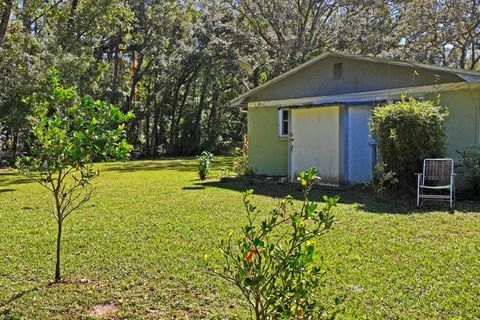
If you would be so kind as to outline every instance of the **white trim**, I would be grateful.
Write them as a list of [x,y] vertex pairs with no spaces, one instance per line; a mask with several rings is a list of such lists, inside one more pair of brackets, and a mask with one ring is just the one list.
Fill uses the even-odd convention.
[[279,138],[286,138],[289,136],[288,129],[286,134],[283,133],[283,121],[284,123],[285,119],[283,119],[283,112],[286,111],[287,111],[288,116],[286,122],[287,120],[287,128],[289,128],[290,118],[290,112],[286,109],[279,108],[278,111],[278,134]]
[[451,83],[435,85],[412,87],[408,87],[385,90],[362,92],[337,95],[321,96],[308,97],[288,99],[278,100],[273,100],[253,102],[248,103],[248,107],[260,107],[298,105],[302,106],[309,105],[352,103],[356,103],[382,101],[389,101],[399,99],[402,95],[419,96],[431,93],[435,93],[445,91],[449,91],[472,88],[480,88],[480,83],[469,83],[457,82],[455,83]]

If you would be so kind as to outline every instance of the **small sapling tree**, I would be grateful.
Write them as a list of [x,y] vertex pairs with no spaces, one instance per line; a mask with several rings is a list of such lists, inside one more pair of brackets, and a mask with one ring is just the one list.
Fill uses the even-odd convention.
[[208,175],[209,174],[211,169],[214,156],[213,154],[207,151],[203,151],[197,158],[198,164],[198,173],[201,180],[205,180]]
[[99,171],[93,168],[92,162],[111,159],[120,160],[127,159],[131,146],[126,142],[124,130],[124,123],[134,115],[125,114],[117,107],[89,97],[78,98],[74,88],[63,88],[58,77],[54,74],[51,84],[51,94],[45,105],[49,111],[43,115],[33,129],[32,136],[29,142],[30,151],[28,156],[20,157],[17,164],[19,170],[39,183],[49,191],[53,200],[53,208],[51,212],[57,223],[56,259],[55,268],[55,282],[61,282],[61,271],[60,266],[62,230],[64,220],[76,210],[89,201],[94,190],[91,184],[92,180],[99,175]]
[[308,195],[317,178],[315,174],[315,169],[311,168],[306,172],[301,173],[299,179],[304,192],[303,202],[300,208],[295,208],[291,197],[287,197],[277,206],[273,208],[264,220],[258,221],[261,212],[251,203],[252,190],[246,191],[243,198],[248,220],[239,237],[235,237],[232,230],[228,239],[221,242],[221,250],[224,256],[225,263],[223,268],[208,267],[211,273],[220,277],[239,288],[251,308],[254,318],[258,320],[275,319],[322,319],[326,317],[325,309],[319,302],[319,288],[322,284],[322,276],[324,272],[314,261],[316,250],[315,240],[331,227],[334,221],[332,210],[337,205],[338,197],[332,198],[324,196],[325,205],[321,208],[317,203],[309,201]]

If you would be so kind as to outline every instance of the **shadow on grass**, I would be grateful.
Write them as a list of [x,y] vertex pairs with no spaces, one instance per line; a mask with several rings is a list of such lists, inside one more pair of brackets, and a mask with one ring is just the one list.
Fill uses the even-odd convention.
[[[359,209],[370,213],[401,214],[426,213],[437,211],[453,212],[446,203],[440,203],[436,202],[426,203],[420,208],[416,207],[415,196],[395,194],[388,195],[381,199],[372,195],[371,191],[366,189],[361,186],[356,186],[347,189],[315,188],[309,195],[310,200],[318,202],[323,202],[323,196],[326,195],[330,197],[336,196],[340,196],[339,204],[356,204]],[[303,200],[303,195],[300,186],[295,184],[256,183],[252,184],[247,180],[239,179],[224,181],[216,181],[200,182],[194,185],[199,186],[221,188],[242,192],[248,189],[254,189],[254,194],[281,199],[289,195],[298,200]],[[474,205],[470,202],[460,202],[455,209],[463,211],[476,211],[480,210],[480,205]]]
[[33,181],[18,173],[10,172],[1,172],[0,175],[0,188],[6,186],[16,185],[23,184],[31,183]]
[[15,191],[17,189],[10,188],[6,188],[4,189],[0,189],[0,193],[4,193],[11,192]]
[[[184,172],[189,171],[195,172],[198,167],[195,157],[176,157],[174,158],[166,157],[156,159],[140,160],[135,160],[123,163],[105,163],[102,170],[107,171],[131,172],[142,171],[171,170]],[[230,167],[233,160],[229,157],[223,157],[221,158],[216,158],[213,163],[216,168]]]
[[16,317],[12,314],[10,309],[3,309],[5,310],[0,310],[0,319],[5,320],[16,320],[21,318],[17,317]]
[[206,188],[205,186],[201,185],[197,185],[193,186],[187,186],[182,188],[182,190],[202,190]]
[[[40,289],[39,287],[35,287],[27,289],[16,293],[11,296],[7,301],[0,303],[0,308],[2,308],[17,300],[21,298],[25,295],[31,292],[34,292]],[[10,310],[6,309],[7,312],[10,312],[8,311]],[[1,311],[0,314],[1,315],[2,315]]]

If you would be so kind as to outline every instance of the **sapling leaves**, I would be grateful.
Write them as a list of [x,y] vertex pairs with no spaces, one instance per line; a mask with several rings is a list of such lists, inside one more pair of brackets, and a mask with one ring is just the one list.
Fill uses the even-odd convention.
[[78,98],[74,88],[63,88],[57,74],[54,70],[51,82],[52,91],[46,103],[50,105],[49,109],[54,110],[52,114],[44,114],[33,129],[33,137],[28,142],[30,149],[30,154],[24,157],[20,157],[17,162],[17,167],[22,172],[49,190],[54,201],[54,208],[51,212],[58,224],[55,281],[59,282],[61,278],[60,271],[60,251],[62,223],[69,215],[89,201],[94,190],[90,185],[92,180],[99,175],[99,171],[94,169],[92,162],[112,159],[123,160],[127,158],[132,147],[126,142],[123,124],[131,118],[133,114],[123,114],[118,107],[88,97]]
[[300,173],[299,180],[304,192],[304,199],[300,208],[296,208],[292,197],[287,197],[269,212],[268,216],[258,221],[257,217],[263,217],[251,201],[253,190],[244,191],[243,200],[248,220],[235,242],[231,242],[233,235],[231,231],[228,239],[221,241],[221,248],[225,261],[222,271],[209,270],[214,274],[221,277],[239,288],[254,312],[256,319],[277,319],[281,318],[310,319],[320,319],[326,316],[325,309],[319,302],[317,294],[318,287],[322,285],[323,270],[315,262],[316,246],[315,238],[319,236],[332,227],[334,217],[331,211],[337,204],[338,198],[324,197],[325,204],[321,209],[317,203],[309,201],[307,197],[312,187],[318,180],[315,169],[311,168],[305,172]]

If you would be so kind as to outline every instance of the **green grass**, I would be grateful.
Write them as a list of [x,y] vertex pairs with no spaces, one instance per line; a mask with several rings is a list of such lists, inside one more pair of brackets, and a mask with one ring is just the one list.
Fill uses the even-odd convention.
[[[97,304],[112,303],[119,308],[114,318],[137,319],[240,319],[249,318],[244,303],[236,289],[206,275],[203,268],[203,256],[208,253],[214,263],[222,261],[217,246],[219,239],[243,224],[245,217],[242,206],[240,191],[249,187],[239,182],[220,182],[213,178],[203,183],[197,180],[195,160],[190,159],[167,159],[155,161],[103,164],[101,176],[95,181],[97,191],[89,206],[75,213],[66,220],[63,246],[63,274],[67,283],[51,285],[54,263],[55,223],[46,211],[50,206],[50,200],[42,187],[6,170],[0,172],[0,319],[92,319],[91,308]],[[334,229],[318,241],[327,272],[327,284],[323,291],[329,304],[337,297],[343,300],[341,318],[390,319],[435,319],[480,317],[480,204],[471,202],[459,204],[454,212],[447,211],[442,204],[429,206],[419,211],[413,205],[414,199],[392,199],[379,203],[361,189],[351,191],[315,191],[312,198],[319,199],[322,193],[342,196]],[[255,201],[260,208],[268,209],[286,194],[299,195],[295,186],[257,185]],[[224,158],[216,166],[216,170],[229,164],[232,159]]]

